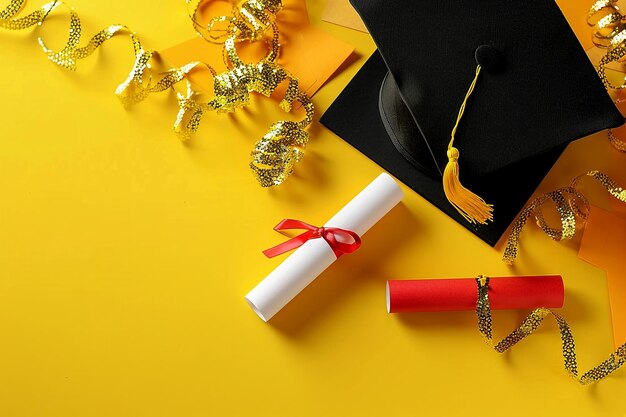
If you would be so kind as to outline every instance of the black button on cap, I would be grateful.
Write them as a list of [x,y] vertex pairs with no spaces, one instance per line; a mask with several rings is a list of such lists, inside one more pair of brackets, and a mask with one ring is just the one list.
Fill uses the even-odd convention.
[[475,54],[475,59],[478,64],[484,69],[488,71],[495,71],[501,68],[503,59],[501,54],[498,50],[493,47],[489,45],[481,45],[476,49]]

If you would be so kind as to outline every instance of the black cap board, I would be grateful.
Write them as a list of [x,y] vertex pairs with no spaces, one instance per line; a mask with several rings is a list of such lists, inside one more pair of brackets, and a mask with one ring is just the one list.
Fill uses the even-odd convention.
[[[621,125],[625,121],[605,90],[596,72],[554,0],[351,0],[379,48],[322,117],[322,123],[489,244],[494,245],[570,142],[604,129]],[[483,68],[459,125],[455,142],[462,155],[459,160],[462,182],[494,207],[494,220],[484,225],[468,223],[447,200],[442,188],[442,175],[448,159],[446,152],[452,129],[478,65]]]

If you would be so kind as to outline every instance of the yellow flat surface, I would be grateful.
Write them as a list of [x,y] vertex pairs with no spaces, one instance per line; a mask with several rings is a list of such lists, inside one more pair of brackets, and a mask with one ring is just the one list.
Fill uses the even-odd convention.
[[[177,108],[173,94],[155,95],[127,112],[112,94],[133,63],[128,39],[113,39],[71,73],[53,66],[42,54],[31,31],[20,33],[0,31],[1,135],[0,162],[0,417],[310,416],[392,415],[397,416],[625,416],[626,369],[593,387],[581,387],[564,373],[557,328],[553,322],[503,356],[483,344],[473,312],[389,316],[385,310],[385,279],[465,277],[476,275],[563,274],[567,293],[563,313],[574,329],[582,371],[606,359],[612,348],[610,314],[605,273],[576,258],[579,238],[567,243],[552,242],[531,225],[523,232],[521,255],[513,270],[500,262],[502,247],[490,248],[407,188],[405,202],[366,235],[362,249],[337,263],[266,325],[247,306],[243,296],[282,260],[264,258],[260,251],[283,240],[271,229],[281,218],[294,217],[313,223],[323,223],[382,170],[316,122],[307,155],[284,186],[270,190],[259,188],[247,167],[250,149],[271,123],[284,116],[270,100],[257,98],[251,108],[234,116],[208,114],[196,138],[182,145],[171,131]],[[192,31],[182,0],[100,2],[75,0],[87,34],[121,21],[138,31],[147,47],[161,49],[188,39]],[[591,168],[602,169],[625,183],[624,157],[613,150],[602,133],[573,144],[540,187],[539,193],[567,184],[572,177]],[[356,46],[358,57],[315,95],[319,118],[375,48],[367,34],[321,22],[324,1],[308,1],[312,24]],[[494,314],[496,336],[504,336],[526,313],[515,311]],[[602,193],[589,192],[598,206],[608,202]]]

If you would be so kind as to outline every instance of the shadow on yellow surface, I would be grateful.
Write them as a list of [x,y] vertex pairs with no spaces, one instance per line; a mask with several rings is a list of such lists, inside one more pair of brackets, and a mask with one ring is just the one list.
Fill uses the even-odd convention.
[[[297,339],[299,335],[305,332],[318,321],[322,321],[332,319],[336,305],[341,303],[345,294],[354,291],[354,287],[361,285],[367,285],[368,280],[380,281],[382,273],[379,269],[381,259],[392,260],[396,249],[419,235],[419,222],[401,203],[392,210],[364,236],[362,246],[357,252],[342,257],[308,287],[270,321],[270,325],[288,337]],[[399,232],[394,236],[390,236],[386,231],[390,228]]]

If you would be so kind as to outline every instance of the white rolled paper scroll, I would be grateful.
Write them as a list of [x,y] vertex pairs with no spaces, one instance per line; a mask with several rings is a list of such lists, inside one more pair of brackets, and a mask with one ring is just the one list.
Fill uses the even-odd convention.
[[[295,251],[251,291],[246,295],[245,299],[254,311],[265,321],[269,320],[327,268],[334,262],[337,258],[330,246],[323,238],[309,240]],[[403,196],[402,190],[393,178],[386,173],[382,173],[323,226],[334,227],[353,231],[361,237],[375,224],[395,206],[400,202]]]

